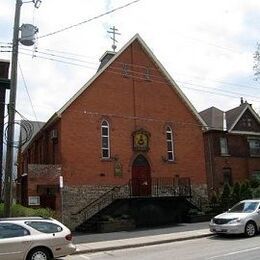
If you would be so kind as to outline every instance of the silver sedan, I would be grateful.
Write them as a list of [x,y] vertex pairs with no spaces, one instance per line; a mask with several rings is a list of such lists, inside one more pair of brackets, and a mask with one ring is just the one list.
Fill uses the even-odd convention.
[[216,216],[212,219],[209,225],[210,231],[215,233],[230,234],[239,234],[244,233],[246,236],[251,237],[255,235],[259,231],[260,227],[260,200],[243,200],[226,212]]

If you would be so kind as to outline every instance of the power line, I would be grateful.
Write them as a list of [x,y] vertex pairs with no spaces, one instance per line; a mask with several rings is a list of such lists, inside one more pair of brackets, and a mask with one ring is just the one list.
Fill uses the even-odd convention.
[[37,122],[38,122],[38,125],[40,129],[40,125],[35,111],[32,100],[29,93],[26,81],[25,80],[24,76],[20,63],[18,62],[19,67],[21,74],[25,89],[26,89],[26,92],[29,98],[30,104],[35,117]]
[[117,11],[121,9],[123,9],[140,1],[142,0],[135,0],[133,1],[128,3],[124,5],[118,7],[106,12],[89,19],[78,23],[64,28],[53,32],[51,33],[46,34],[38,37],[38,39],[44,38],[64,31],[81,25],[89,22],[102,17]]
[[[51,53],[39,51],[37,48],[36,52],[39,53],[46,55],[50,55],[51,56],[69,60],[70,59],[74,61],[96,65],[98,66],[98,64],[97,62],[93,62],[82,59],[73,58],[60,55],[53,54]],[[224,84],[237,87],[248,88],[252,89],[259,90],[259,88],[242,84],[229,82],[224,81],[216,79],[205,79],[208,81]],[[141,68],[147,69],[147,66],[142,65],[132,64],[114,61],[114,64],[118,64],[125,65],[138,68],[138,67]],[[200,81],[204,81],[204,78],[197,76],[193,76],[191,77],[196,78],[200,80]],[[186,74],[180,73],[176,73],[176,74],[189,76],[189,77],[191,76]],[[28,51],[32,51],[24,48],[20,48],[23,50]],[[148,68],[151,70],[157,71],[153,68]],[[82,56],[79,54],[77,54],[77,56]],[[62,51],[61,53],[63,53]]]
[[[206,93],[224,96],[235,98],[241,97],[241,95],[243,96],[247,96],[251,98],[253,96],[247,95],[249,94],[235,92],[227,91],[217,89],[213,89],[221,92],[226,92],[235,95],[228,95],[207,90],[203,90],[184,86],[181,87],[185,88]],[[35,57],[43,59],[49,60],[66,64],[71,65],[87,68],[92,70],[96,70],[96,68],[84,65],[71,62],[64,61],[56,59],[44,57],[43,56],[35,55]],[[107,68],[107,72],[119,75],[122,75],[122,70],[123,69],[110,66],[110,67]],[[163,80],[157,80],[151,79],[150,81],[161,84],[166,84],[167,79],[161,77],[159,78]],[[194,83],[186,82],[182,82],[180,83],[194,85],[196,86],[208,88],[208,86],[195,84]],[[129,75],[129,77],[140,80],[143,80],[148,81],[143,77]],[[128,72],[132,72],[136,74],[140,74],[144,74],[136,71],[130,71]],[[258,102],[259,102],[260,98],[257,100],[251,99],[251,101]],[[20,54],[28,55],[30,55],[26,53],[22,53]],[[236,95],[238,96],[233,96]]]

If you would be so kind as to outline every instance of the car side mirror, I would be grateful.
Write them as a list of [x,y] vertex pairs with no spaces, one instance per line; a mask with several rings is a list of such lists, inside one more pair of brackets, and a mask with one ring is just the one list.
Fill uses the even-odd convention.
[[260,214],[260,209],[259,210],[258,208],[257,213]]

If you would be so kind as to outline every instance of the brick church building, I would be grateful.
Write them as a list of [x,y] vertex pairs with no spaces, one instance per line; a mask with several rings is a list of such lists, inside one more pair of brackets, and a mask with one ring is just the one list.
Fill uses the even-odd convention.
[[204,121],[162,65],[139,35],[135,35],[118,53],[107,52],[102,56],[100,66],[94,76],[58,111],[52,116],[20,151],[19,156],[18,176],[19,190],[18,199],[23,205],[38,206],[48,206],[61,213],[64,222],[72,228],[80,224],[106,206],[112,203],[115,198],[167,198],[177,196],[190,196],[190,190],[192,195],[207,196],[206,173],[203,138],[203,130],[206,125]]

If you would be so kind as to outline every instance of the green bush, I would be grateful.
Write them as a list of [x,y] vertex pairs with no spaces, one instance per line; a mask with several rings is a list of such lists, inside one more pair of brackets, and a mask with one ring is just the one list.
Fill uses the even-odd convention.
[[255,189],[253,191],[253,198],[260,199],[260,187],[259,187]]
[[[28,208],[18,204],[13,204],[11,208],[11,213],[12,217],[22,217],[31,216],[50,217],[55,217],[55,212],[50,209],[46,208],[38,208],[36,209],[32,208]],[[4,203],[0,204],[0,217],[4,217]]]
[[241,199],[241,200],[248,199],[252,199],[253,195],[252,197],[252,191],[251,189],[248,181],[247,181],[243,183],[242,183],[240,191]]
[[231,204],[233,205],[237,203],[241,200],[241,187],[239,182],[235,183],[235,184],[232,190],[231,197]]
[[231,204],[231,189],[228,183],[225,183],[223,189],[223,191],[220,198],[220,204],[223,211],[228,210]]

